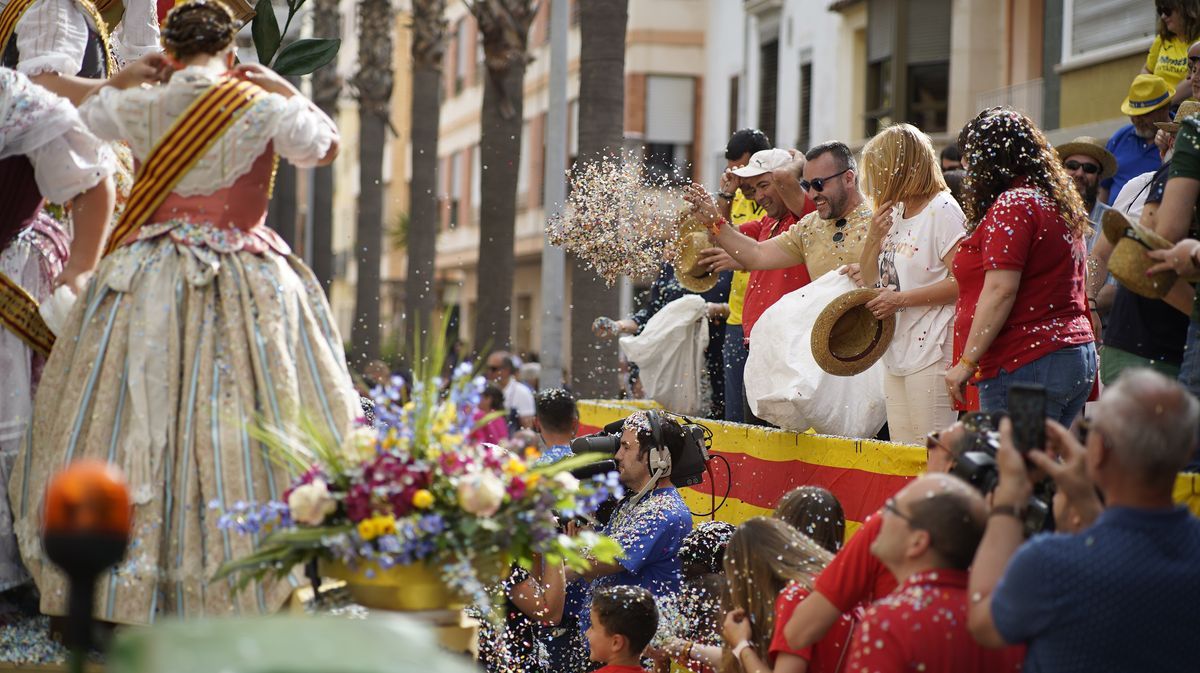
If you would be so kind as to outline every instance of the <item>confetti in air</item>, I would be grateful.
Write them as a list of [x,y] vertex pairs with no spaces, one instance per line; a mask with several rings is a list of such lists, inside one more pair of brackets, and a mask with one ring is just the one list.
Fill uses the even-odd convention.
[[606,156],[568,171],[570,193],[562,215],[552,218],[547,225],[547,237],[550,243],[579,257],[611,286],[619,277],[650,278],[657,274],[661,263],[673,261],[675,250],[669,243],[674,240],[683,203],[681,193],[668,176],[654,176],[646,173],[637,157],[626,154]]

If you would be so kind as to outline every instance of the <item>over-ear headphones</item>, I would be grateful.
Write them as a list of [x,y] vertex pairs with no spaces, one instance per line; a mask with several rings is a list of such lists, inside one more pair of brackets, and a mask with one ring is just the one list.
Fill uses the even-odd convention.
[[649,451],[649,467],[653,479],[656,480],[669,475],[672,469],[672,462],[670,452],[663,442],[660,416],[658,412],[650,409],[647,413],[647,419],[651,430],[653,445]]

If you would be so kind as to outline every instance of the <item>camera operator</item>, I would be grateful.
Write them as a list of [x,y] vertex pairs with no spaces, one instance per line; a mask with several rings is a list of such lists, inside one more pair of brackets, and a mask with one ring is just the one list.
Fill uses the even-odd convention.
[[[684,539],[692,527],[691,514],[671,480],[672,465],[681,461],[685,446],[684,428],[677,422],[658,411],[635,412],[625,420],[615,458],[620,481],[630,495],[621,502],[602,532],[622,544],[626,556],[615,563],[594,563],[584,577],[593,580],[593,590],[604,586],[633,585],[644,587],[657,597],[678,593],[681,583],[680,564],[678,553]],[[581,627],[586,629],[587,613],[582,613]]]
[[[1194,671],[1194,646],[1186,636],[1200,591],[1200,522],[1172,501],[1175,478],[1191,456],[1200,422],[1200,404],[1175,381],[1147,369],[1130,369],[1102,395],[1083,447],[1059,424],[1047,421],[1047,447],[1064,461],[1057,463],[1045,451],[1029,451],[1028,460],[1051,475],[1084,522],[1096,516],[1093,524],[1077,534],[1042,535],[1024,542],[1021,511],[1032,489],[1024,458],[1013,446],[1011,423],[1003,422],[998,460],[1000,476],[986,530],[971,571],[969,625],[976,640],[986,646],[1022,643],[1028,646],[1024,670],[1029,673],[1048,671]],[[1103,492],[1108,507],[1102,511],[1092,483]]]
[[[808,647],[821,640],[842,615],[868,605],[892,592],[897,586],[896,577],[871,552],[871,546],[877,539],[882,528],[883,518],[879,512],[866,519],[859,531],[851,537],[826,568],[817,576],[812,593],[798,606],[785,627],[784,633],[790,647],[797,649]],[[952,472],[965,445],[973,443],[972,433],[963,422],[958,422],[942,431],[931,433],[926,437],[927,459],[927,474]]]
[[550,464],[574,455],[570,447],[571,441],[577,436],[579,425],[579,415],[576,400],[570,392],[560,388],[539,391],[535,397],[535,427],[539,433],[544,446],[540,457],[535,461],[536,465]]

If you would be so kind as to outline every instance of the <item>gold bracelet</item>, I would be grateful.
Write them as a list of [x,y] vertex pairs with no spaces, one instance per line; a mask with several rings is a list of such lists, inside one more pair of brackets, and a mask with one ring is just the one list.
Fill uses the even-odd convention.
[[965,365],[973,371],[979,371],[980,368],[978,362],[972,360],[964,355],[960,357],[960,364]]

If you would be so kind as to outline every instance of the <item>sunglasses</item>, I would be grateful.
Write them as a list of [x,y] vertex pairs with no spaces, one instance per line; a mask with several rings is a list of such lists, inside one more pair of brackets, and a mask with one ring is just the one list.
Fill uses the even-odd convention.
[[826,182],[849,171],[850,167],[832,175],[822,178],[816,178],[810,182],[806,180],[800,180],[800,185],[803,191],[814,191],[818,193],[823,192]]
[[1189,72],[1195,71],[1199,63],[1200,65],[1200,56],[1187,56]]
[[1157,15],[1166,17],[1172,15],[1175,11],[1175,7],[1171,6],[1161,5],[1156,5],[1156,11]]
[[1098,164],[1069,160],[1064,163],[1065,168],[1070,171],[1073,171],[1082,169],[1084,173],[1091,175],[1099,173],[1102,169]]
[[940,439],[940,431],[934,431],[927,434],[925,438],[927,451],[932,451],[937,449],[941,449],[951,453],[953,453]]
[[831,239],[836,243],[840,243],[845,237],[843,229],[847,226],[848,222],[845,218],[841,218],[835,222],[836,230]]

